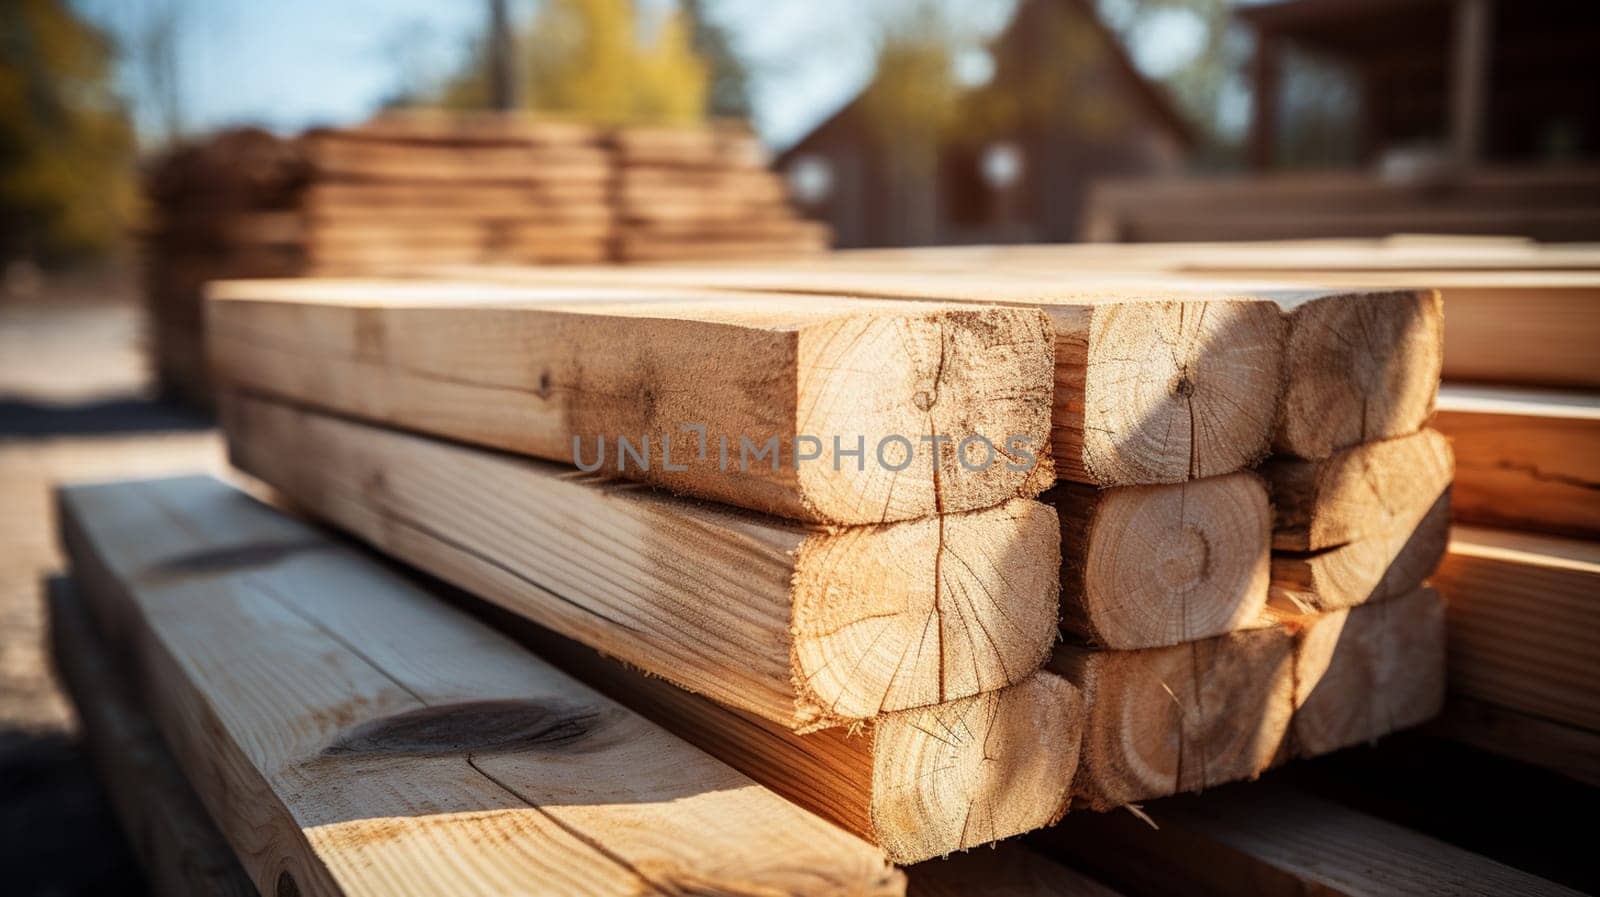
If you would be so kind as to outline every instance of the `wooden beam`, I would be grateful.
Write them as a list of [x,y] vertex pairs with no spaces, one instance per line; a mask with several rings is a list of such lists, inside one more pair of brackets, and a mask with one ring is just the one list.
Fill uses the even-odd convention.
[[63,577],[49,579],[46,591],[54,665],[75,706],[87,752],[153,892],[174,897],[255,897],[258,893],[163,743],[153,722],[130,691],[125,671],[118,669],[103,640],[95,631],[76,589]]
[[1600,538],[1600,398],[1590,394],[1449,385],[1442,388],[1433,426],[1451,439],[1457,460],[1452,496],[1454,517],[1465,523],[1593,539]]
[[1332,291],[1319,294],[1285,293],[1282,300],[1289,322],[1286,350],[1286,385],[1274,442],[1274,452],[1302,458],[1324,458],[1343,447],[1416,433],[1432,413],[1443,356],[1443,311],[1439,294],[1430,290],[1397,290],[1393,291]]
[[1282,611],[1321,612],[1406,594],[1416,589],[1437,568],[1449,538],[1450,498],[1448,490],[1438,497],[1414,525],[1360,538],[1336,547],[1310,552],[1274,552],[1268,603]]
[[233,461],[313,512],[404,561],[679,685],[799,731],[965,697],[1022,681],[1044,662],[1056,633],[1059,550],[1055,513],[1036,501],[1018,500],[994,509],[872,527],[830,528],[765,518],[523,459],[369,426],[255,398],[227,397],[222,414]]
[[1433,582],[1448,599],[1450,687],[1453,694],[1595,732],[1600,731],[1600,549],[1592,542],[1459,526],[1453,531],[1448,552]]
[[1600,732],[1557,723],[1478,700],[1455,696],[1447,698],[1444,713],[1424,731],[1462,742],[1475,748],[1548,769],[1592,787],[1600,787]]
[[1452,483],[1454,467],[1450,443],[1434,430],[1424,430],[1412,435],[1348,447],[1319,462],[1274,457],[1259,469],[1270,486],[1274,518],[1272,548],[1284,551],[1314,551],[1400,530],[1412,531]]
[[1144,811],[1154,825],[1125,812],[1106,815],[1075,814],[1032,840],[1046,853],[1057,856],[1130,893],[1204,895],[1208,897],[1249,894],[1265,897],[1366,897],[1372,895],[1423,897],[1440,894],[1572,895],[1576,892],[1394,824],[1284,786],[1258,783],[1221,788],[1211,793],[1185,796],[1149,805]]
[[1438,592],[1424,587],[1409,594],[1290,621],[1299,631],[1295,655],[1295,709],[1291,730],[1293,751],[1300,756],[1316,756],[1349,746],[1371,742],[1384,735],[1425,722],[1439,713],[1445,697],[1445,608]]
[[1042,500],[1055,507],[1061,520],[1062,588],[1061,601],[1063,630],[1088,644],[1116,649],[1161,647],[1227,633],[1255,623],[1267,601],[1270,513],[1266,490],[1259,476],[1243,472],[1176,484],[1116,487],[1102,490],[1081,484],[1063,483],[1042,495]]
[[1054,822],[1066,812],[1085,724],[1082,700],[1077,690],[1062,678],[1043,671],[1009,688],[931,707],[882,714],[857,731],[836,728],[800,735],[766,720],[691,694],[660,678],[643,674],[582,645],[520,620],[510,624],[519,639],[581,679],[795,803],[882,847],[895,863],[918,862],[1026,832]]
[[675,890],[898,893],[904,882],[875,849],[792,805],[546,664],[365,556],[206,477],[64,488],[58,495],[64,538],[78,580],[102,631],[118,633],[135,659],[136,680],[176,758],[262,893],[373,894],[405,890],[466,895],[528,890],[623,894]]
[[[1051,334],[1047,317],[1031,309],[975,308],[816,298],[788,301],[658,289],[523,288],[485,284],[299,281],[236,282],[215,287],[208,311],[212,358],[225,382],[386,423],[569,464],[602,462],[607,472],[766,513],[833,524],[881,523],[986,507],[1035,494],[1054,479],[1045,446],[1050,422]],[[618,444],[624,436],[639,453],[630,460]]]
[[1082,691],[1088,714],[1074,793],[1075,802],[1100,810],[1258,776],[1278,760],[1289,730],[1294,694],[1294,635],[1287,627],[1275,626],[1230,634],[1171,647],[1133,651],[1097,651],[1067,646],[1058,648],[1049,666]]

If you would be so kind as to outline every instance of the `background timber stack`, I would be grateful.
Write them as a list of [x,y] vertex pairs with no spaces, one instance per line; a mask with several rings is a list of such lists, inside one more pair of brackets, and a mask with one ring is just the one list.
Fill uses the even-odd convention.
[[827,248],[831,239],[827,226],[802,219],[788,202],[784,178],[770,169],[766,149],[746,127],[725,123],[697,129],[623,128],[612,133],[616,161],[617,261],[637,262],[780,256],[814,252]]
[[397,110],[355,127],[320,129],[286,139],[255,129],[232,131],[179,148],[153,164],[144,185],[151,212],[142,250],[151,355],[163,389],[206,405],[212,393],[204,361],[201,292],[207,281],[256,277],[353,276],[442,266],[496,264],[543,265],[798,254],[827,248],[827,228],[802,220],[788,203],[783,178],[767,170],[765,151],[750,131],[727,124],[675,129],[607,127],[509,114],[442,114]]

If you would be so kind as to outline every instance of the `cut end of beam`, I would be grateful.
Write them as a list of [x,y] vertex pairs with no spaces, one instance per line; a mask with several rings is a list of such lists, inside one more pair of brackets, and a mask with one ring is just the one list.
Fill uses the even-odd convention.
[[1274,304],[1251,300],[1124,302],[1095,309],[1077,385],[1058,367],[1058,401],[1082,396],[1081,431],[1057,432],[1058,460],[1066,478],[1103,485],[1168,483],[1234,472],[1255,462],[1267,452],[1280,387],[1284,323]]
[[1074,797],[1092,809],[1099,810],[1258,776],[1278,759],[1288,733],[1293,707],[1293,635],[1283,626],[1235,633],[1166,648],[1137,651],[1091,651],[1073,648],[1059,648],[1050,666],[1082,689],[1088,714]]
[[1359,445],[1339,451],[1324,461],[1307,461],[1288,458],[1274,459],[1260,469],[1271,485],[1274,511],[1273,548],[1285,551],[1313,551],[1384,533],[1415,528],[1451,484],[1455,465],[1449,441],[1433,430],[1423,430],[1412,435]]
[[1272,444],[1275,452],[1303,458],[1323,458],[1343,447],[1409,434],[1418,430],[1432,413],[1443,363],[1443,309],[1439,293],[1433,290],[1406,290],[1389,292],[1365,291],[1322,295],[1299,304],[1290,311],[1286,354],[1286,383],[1277,431]]
[[875,725],[872,819],[882,847],[895,862],[919,861],[1019,834],[1056,822],[1066,812],[1085,722],[1081,695],[1068,681],[1049,673],[1040,673],[1013,687],[938,706],[886,716]]
[[1274,554],[1268,603],[1277,610],[1294,613],[1325,612],[1403,595],[1416,589],[1437,567],[1449,543],[1450,517],[1450,491],[1440,494],[1414,526],[1406,526],[1320,551]]
[[1033,500],[1015,500],[995,509],[873,527],[848,528],[809,537],[799,550],[794,573],[793,656],[798,718],[819,725],[947,701],[1001,688],[1025,680],[1044,662],[1055,639],[1060,560],[1056,513],[1049,507]]
[[[1270,513],[1265,485],[1254,474],[1243,472],[1177,484],[1123,487],[1090,493],[1088,487],[1064,484],[1046,495],[1063,517],[1064,552],[1063,626],[1091,644],[1115,649],[1137,649],[1173,645],[1241,629],[1256,620],[1267,601]],[[1091,519],[1078,519],[1086,510]]]

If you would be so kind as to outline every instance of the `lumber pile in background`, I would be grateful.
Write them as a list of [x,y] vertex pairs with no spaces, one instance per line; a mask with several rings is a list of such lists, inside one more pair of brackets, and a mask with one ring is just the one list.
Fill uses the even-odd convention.
[[727,122],[682,129],[610,127],[512,115],[469,115],[396,110],[355,127],[318,129],[287,139],[254,129],[231,131],[178,148],[155,162],[144,181],[151,219],[141,239],[151,355],[161,387],[191,401],[209,405],[211,393],[205,365],[201,291],[205,282],[224,279],[368,274],[432,266],[470,264],[558,264],[729,258],[817,252],[829,245],[827,227],[800,219],[753,133]]

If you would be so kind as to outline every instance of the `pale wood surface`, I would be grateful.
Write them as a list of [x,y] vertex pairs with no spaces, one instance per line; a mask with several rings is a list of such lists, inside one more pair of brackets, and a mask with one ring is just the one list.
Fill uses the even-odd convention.
[[1064,631],[1088,644],[1116,649],[1159,647],[1227,633],[1255,622],[1266,603],[1269,571],[1270,511],[1262,479],[1247,471],[1175,484],[1115,487],[1101,490],[1081,484],[1061,483],[1040,498],[1057,509],[1062,529],[1062,620]]
[[1285,320],[1272,298],[1196,282],[1149,282],[1136,278],[1028,273],[874,262],[871,254],[850,251],[815,258],[746,265],[555,269],[437,269],[440,274],[522,284],[591,284],[708,288],[788,294],[843,295],[1033,307],[1047,313],[1057,335],[1052,447],[1061,478],[1100,485],[1166,483],[1233,472],[1260,459],[1268,448],[1281,389]]
[[258,893],[173,759],[150,718],[132,694],[124,674],[111,657],[106,642],[96,633],[80,598],[69,580],[57,577],[48,582],[46,594],[55,667],[75,706],[87,751],[153,893],[175,897],[254,897]]
[[910,866],[904,870],[908,880],[907,894],[911,897],[1057,897],[1116,897],[1116,892],[1082,873],[1015,844],[999,844],[994,849],[974,850]]
[[1450,443],[1436,431],[1426,430],[1412,435],[1348,447],[1319,462],[1276,457],[1263,464],[1259,471],[1270,485],[1274,517],[1272,545],[1275,550],[1314,551],[1399,530],[1412,531],[1452,483],[1454,467]]
[[[1046,450],[1051,413],[1051,335],[1047,318],[1036,310],[879,302],[816,297],[798,300],[661,289],[526,288],[464,283],[268,281],[219,285],[208,310],[212,357],[223,380],[307,403],[465,441],[572,464],[578,439],[587,464],[597,460],[600,439],[608,444],[606,470],[715,500],[789,517],[841,524],[877,523],[993,506],[1017,496],[1031,496],[1053,479]],[[636,459],[619,472],[618,437],[648,442],[649,470]],[[740,456],[746,439],[752,452],[777,439],[777,454]],[[992,464],[981,442],[961,443],[977,434],[996,446]],[[835,454],[841,452],[865,446],[865,458]],[[668,441],[674,469],[661,463]]]
[[1299,631],[1295,654],[1295,708],[1291,731],[1295,754],[1314,757],[1344,747],[1371,742],[1384,735],[1425,722],[1439,713],[1445,697],[1445,608],[1439,594],[1429,587],[1404,595],[1292,621]]
[[1450,438],[1457,458],[1453,499],[1454,516],[1461,522],[1587,538],[1600,538],[1600,396],[1590,393],[1567,393],[1520,389],[1486,389],[1447,384],[1442,390],[1432,426]]
[[137,681],[170,746],[259,889],[266,893],[385,894],[401,890],[449,894],[755,892],[881,894],[901,891],[903,881],[876,850],[785,801],[560,672],[363,556],[211,479],[192,478],[67,488],[60,494],[65,542],[101,630],[117,632],[134,655]]
[[695,695],[598,654],[590,648],[521,621],[511,621],[517,637],[576,676],[794,802],[883,847],[897,863],[917,862],[1036,829],[1057,820],[1066,811],[1085,721],[1079,692],[1062,678],[1043,672],[1004,690],[935,706],[880,715],[857,731],[837,728],[799,735],[770,722]]
[[1434,581],[1448,601],[1450,688],[1454,694],[1595,732],[1600,730],[1600,548],[1591,542],[1470,527],[1454,528],[1449,550]]
[[1450,536],[1450,494],[1448,489],[1430,505],[1412,527],[1403,526],[1330,548],[1309,552],[1273,552],[1268,602],[1279,610],[1304,612],[1333,610],[1408,593],[1417,588],[1437,568]]
[[1323,458],[1344,447],[1414,433],[1432,413],[1442,362],[1442,306],[1438,294],[1427,290],[1331,292],[1311,298],[1286,293],[1283,303],[1289,323],[1285,352],[1285,390],[1273,443],[1275,452],[1301,458]]
[[1258,776],[1278,760],[1288,733],[1293,709],[1295,636],[1287,627],[1270,626],[1164,648],[1135,651],[1097,651],[1067,646],[1058,648],[1049,666],[1082,690],[1087,712],[1085,738],[1074,788],[1075,802],[1100,810]]
[[303,506],[393,555],[480,596],[702,694],[800,730],[973,695],[1023,680],[1043,663],[1056,632],[1059,550],[1055,513],[1038,502],[1021,499],[993,509],[878,526],[828,529],[750,514],[538,462],[405,434],[247,397],[231,397],[224,403],[224,421],[233,461]]
[[1400,826],[1284,786],[1257,782],[1151,804],[1144,809],[1154,825],[1123,812],[1101,817],[1074,814],[1035,840],[1042,849],[1134,892],[1232,897],[1243,894],[1277,897],[1431,897],[1438,895],[1577,895],[1575,891]]

